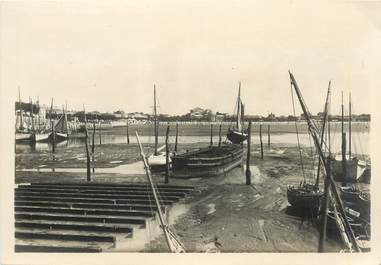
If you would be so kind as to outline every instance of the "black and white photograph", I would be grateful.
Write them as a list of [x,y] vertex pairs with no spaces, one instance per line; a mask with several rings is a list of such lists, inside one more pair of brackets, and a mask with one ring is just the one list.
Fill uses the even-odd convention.
[[205,253],[206,258],[236,253],[243,264],[250,253],[265,253],[277,259],[276,265],[312,262],[310,258],[282,261],[282,254],[316,254],[314,262],[329,253],[341,264],[380,264],[381,258],[377,253],[377,218],[380,201],[377,174],[377,145],[377,111],[381,85],[381,1],[252,1],[128,0],[123,1],[1,1],[0,6],[1,184],[1,251],[3,264],[60,264],[66,258],[44,259],[53,253],[100,263],[106,253],[109,259],[140,253],[142,258],[155,254],[183,253],[178,257],[184,259],[190,253]]

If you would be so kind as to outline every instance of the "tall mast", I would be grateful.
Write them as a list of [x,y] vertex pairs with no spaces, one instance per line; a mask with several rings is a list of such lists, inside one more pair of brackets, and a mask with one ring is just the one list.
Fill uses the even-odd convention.
[[236,126],[239,131],[241,127],[240,125],[241,125],[240,121],[241,117],[240,118],[241,112],[241,102],[240,95],[241,87],[241,83],[239,80],[239,88],[237,102],[237,115]]
[[159,201],[157,193],[153,183],[151,175],[150,168],[146,159],[142,146],[140,142],[139,136],[137,132],[135,132],[141,157],[143,161],[146,174],[149,183],[154,199],[158,213],[160,223],[160,227],[162,228],[167,244],[171,252],[185,252],[185,250],[182,246],[180,242],[176,239],[169,229],[167,225],[165,224],[161,207]]
[[30,99],[30,116],[31,120],[32,130],[33,131],[35,130],[33,112],[34,112],[33,109],[33,102],[31,98]]
[[155,138],[154,155],[157,155],[158,153],[157,148],[158,150],[158,128],[157,113],[156,96],[156,87],[154,83],[154,124]]
[[291,72],[289,71],[291,82],[295,90],[297,95],[305,117],[307,121],[308,128],[314,141],[315,146],[317,150],[327,178],[329,179],[332,193],[337,204],[341,217],[343,220],[343,224],[346,232],[356,252],[360,252],[359,248],[352,230],[349,223],[347,216],[339,194],[334,181],[331,174],[326,174],[329,173],[329,166],[324,156],[324,154],[319,144],[319,139],[317,133],[317,129],[311,120],[304,101],[295,79]]
[[[330,91],[331,81],[329,81],[327,94],[324,109],[324,116],[323,121],[321,134],[320,145],[321,149],[323,147],[324,137],[325,127],[327,122],[328,116],[328,102],[330,95]],[[315,187],[317,190],[319,186],[319,181],[321,162],[319,158],[318,164],[318,168],[316,180]]]
[[53,99],[52,97],[51,102],[50,115],[49,116],[51,128],[53,130],[54,125],[53,122],[52,118],[53,106]]
[[342,151],[341,149],[342,157],[342,185],[345,186],[346,186],[346,181],[347,175],[346,168],[347,170],[346,163],[346,135],[344,129],[344,110],[343,95],[343,91],[342,93],[342,98],[341,96],[342,102],[342,111],[341,109],[342,115],[342,125]]
[[352,153],[351,152],[351,118],[352,120],[351,114],[352,116],[351,109],[352,106],[351,101],[351,93],[349,93],[349,144],[348,148],[349,154],[349,160],[351,160]]
[[20,87],[18,87],[19,102],[20,114],[20,128],[18,129],[22,130],[23,128],[23,112],[21,98],[20,91]]

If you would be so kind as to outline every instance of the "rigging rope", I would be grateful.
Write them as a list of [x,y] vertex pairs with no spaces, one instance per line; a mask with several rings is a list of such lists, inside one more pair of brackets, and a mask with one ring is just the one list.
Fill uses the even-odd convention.
[[[297,124],[297,120],[295,118],[295,128],[297,137],[297,141],[299,153],[301,166],[302,170],[303,179],[303,183],[307,182],[306,181],[304,169],[303,163],[302,152],[301,152],[299,136]],[[292,81],[290,84],[291,89],[292,103],[293,109],[293,113],[294,117],[296,117],[296,113],[295,108],[294,98],[292,86]]]

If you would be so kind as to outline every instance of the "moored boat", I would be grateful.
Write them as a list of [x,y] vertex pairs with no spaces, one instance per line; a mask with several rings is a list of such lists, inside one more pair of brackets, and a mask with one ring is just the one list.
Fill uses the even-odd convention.
[[318,189],[316,189],[315,185],[310,184],[306,183],[302,183],[298,186],[290,185],[287,186],[287,197],[288,201],[293,207],[301,209],[310,209],[316,212],[320,207],[322,197],[324,193]]
[[244,110],[244,106],[241,99],[240,92],[241,87],[241,83],[239,81],[239,88],[237,100],[236,105],[236,120],[234,126],[229,127],[227,135],[227,138],[231,143],[236,144],[240,144],[247,140],[248,135],[247,130],[248,129],[243,128]]
[[243,150],[241,145],[225,144],[220,146],[212,146],[180,154],[177,154],[172,157],[172,163],[173,177],[181,178],[204,177],[217,176],[225,173],[236,167],[241,165],[243,157]]

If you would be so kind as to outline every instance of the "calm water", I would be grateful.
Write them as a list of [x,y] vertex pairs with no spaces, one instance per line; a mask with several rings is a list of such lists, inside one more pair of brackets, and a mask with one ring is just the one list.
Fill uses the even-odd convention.
[[[369,155],[370,152],[369,147],[369,132],[354,132],[352,135],[352,153],[361,154]],[[275,133],[270,135],[271,143],[297,145],[297,138],[295,133]],[[49,150],[51,149],[51,145],[47,143],[38,143],[34,145],[26,144],[16,144],[16,153],[22,153],[37,152]],[[210,142],[210,136],[179,136],[178,142],[187,144],[208,143]],[[68,140],[57,144],[56,150],[72,147],[84,146],[84,138],[77,137],[73,137]],[[106,135],[102,135],[102,144],[115,144],[126,143],[127,139],[126,136],[105,134]],[[333,132],[331,139],[332,152],[339,152],[341,149],[341,138],[339,132]],[[301,145],[306,146],[314,145],[308,134],[303,133],[299,135],[299,138]],[[154,136],[140,136],[141,143],[154,143]],[[252,137],[252,144],[259,144],[259,135],[255,133]],[[165,136],[159,136],[159,143],[165,144]],[[137,139],[133,136],[130,136],[130,143],[135,144]],[[267,143],[267,134],[263,134],[263,142],[265,146]],[[213,143],[218,143],[218,135],[213,136]],[[95,143],[99,145],[99,137],[98,134],[95,138]],[[172,137],[171,136],[169,142],[173,144],[176,138]],[[224,142],[225,137],[221,138]]]

